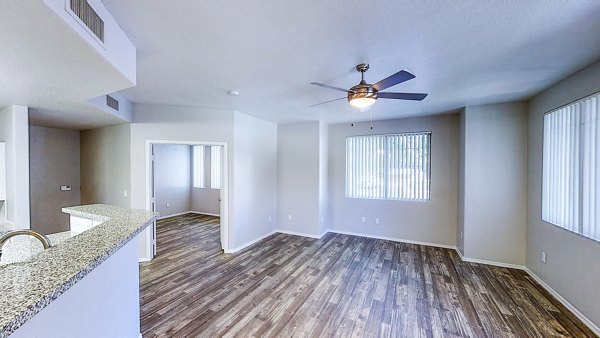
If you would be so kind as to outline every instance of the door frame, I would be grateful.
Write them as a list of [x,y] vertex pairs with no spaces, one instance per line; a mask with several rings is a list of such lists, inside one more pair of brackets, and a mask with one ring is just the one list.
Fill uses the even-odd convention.
[[[160,144],[177,144],[195,146],[193,145],[204,146],[223,146],[222,159],[223,163],[222,170],[222,177],[220,214],[221,240],[224,252],[228,252],[230,247],[229,242],[229,235],[230,231],[229,224],[229,190],[228,147],[227,142],[196,141],[184,140],[146,140],[145,143],[146,199],[146,210],[152,211],[153,170],[152,165],[152,146]],[[146,232],[145,243],[146,241],[146,251],[149,255],[148,260],[154,259],[155,240],[155,234],[156,223],[154,223],[153,229]]]

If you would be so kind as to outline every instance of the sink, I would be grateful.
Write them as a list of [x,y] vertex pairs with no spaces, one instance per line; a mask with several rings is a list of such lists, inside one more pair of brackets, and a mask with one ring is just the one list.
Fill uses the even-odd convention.
[[[0,267],[13,263],[22,262],[30,260],[35,256],[44,250],[43,244],[37,239],[33,237],[24,235],[22,236],[16,236],[11,238],[4,244],[1,257],[0,258]],[[54,246],[66,240],[71,237],[71,231],[66,231],[64,232],[47,235],[53,246]]]

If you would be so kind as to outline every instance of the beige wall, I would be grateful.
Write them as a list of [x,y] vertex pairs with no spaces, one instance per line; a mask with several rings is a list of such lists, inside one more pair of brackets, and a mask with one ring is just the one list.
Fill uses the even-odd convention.
[[[531,270],[598,326],[600,326],[600,264],[597,259],[600,255],[600,243],[542,221],[541,216],[541,200],[543,129],[543,117],[544,113],[575,100],[600,91],[600,61],[543,91],[529,101],[528,175],[527,246],[527,267]],[[540,259],[541,251],[547,252],[547,264],[542,264]]]
[[[447,114],[435,116],[381,121],[376,121],[372,131],[368,122],[356,123],[352,126],[348,123],[331,125],[329,131],[329,204],[331,216],[330,228],[334,230],[414,241],[431,243],[448,246],[456,246],[457,212],[458,143],[459,141],[458,114]],[[432,131],[431,152],[431,200],[427,202],[417,202],[382,200],[354,199],[345,197],[345,140],[347,136],[357,135],[416,132]],[[375,217],[380,218],[380,225],[375,224]],[[361,217],[366,217],[366,223],[362,223]]]
[[[70,230],[69,215],[62,213],[62,207],[81,205],[80,192],[80,131],[44,127],[30,126],[30,185],[31,229],[47,234]],[[71,191],[61,191],[59,187],[63,185],[71,186]]]
[[[130,124],[111,126],[81,131],[80,155],[81,161],[81,204],[104,203],[129,208],[131,205],[129,196],[130,192]],[[127,190],[127,197],[123,196]]]
[[461,158],[459,180],[462,184],[459,202],[463,202],[459,212],[459,235],[463,231],[462,253],[469,258],[518,265],[525,265],[525,238],[527,175],[527,120],[526,105],[522,103],[505,103],[480,106],[467,107],[461,117],[461,143],[465,146],[460,150]]

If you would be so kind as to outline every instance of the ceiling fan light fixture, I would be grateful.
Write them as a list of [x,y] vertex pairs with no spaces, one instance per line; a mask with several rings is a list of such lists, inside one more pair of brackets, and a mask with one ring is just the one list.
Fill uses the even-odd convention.
[[372,97],[356,97],[349,100],[349,103],[353,106],[357,108],[364,108],[369,107],[375,103],[376,99]]

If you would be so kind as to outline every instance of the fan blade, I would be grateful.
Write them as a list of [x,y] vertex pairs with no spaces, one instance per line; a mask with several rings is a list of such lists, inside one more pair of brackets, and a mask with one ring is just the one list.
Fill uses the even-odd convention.
[[391,99],[413,100],[417,101],[421,101],[429,94],[423,93],[402,93],[384,92],[380,92],[377,94],[378,98]]
[[317,82],[311,82],[312,85],[314,85],[330,89],[346,92],[346,93],[351,91],[342,88],[336,87],[321,83]]
[[380,91],[398,84],[409,80],[415,78],[415,76],[409,72],[404,70],[402,70],[380,81],[373,85],[376,90]]
[[347,99],[347,97],[343,97],[341,98],[335,99],[319,103],[311,105],[308,107],[313,107],[324,104],[340,100],[345,99]]

